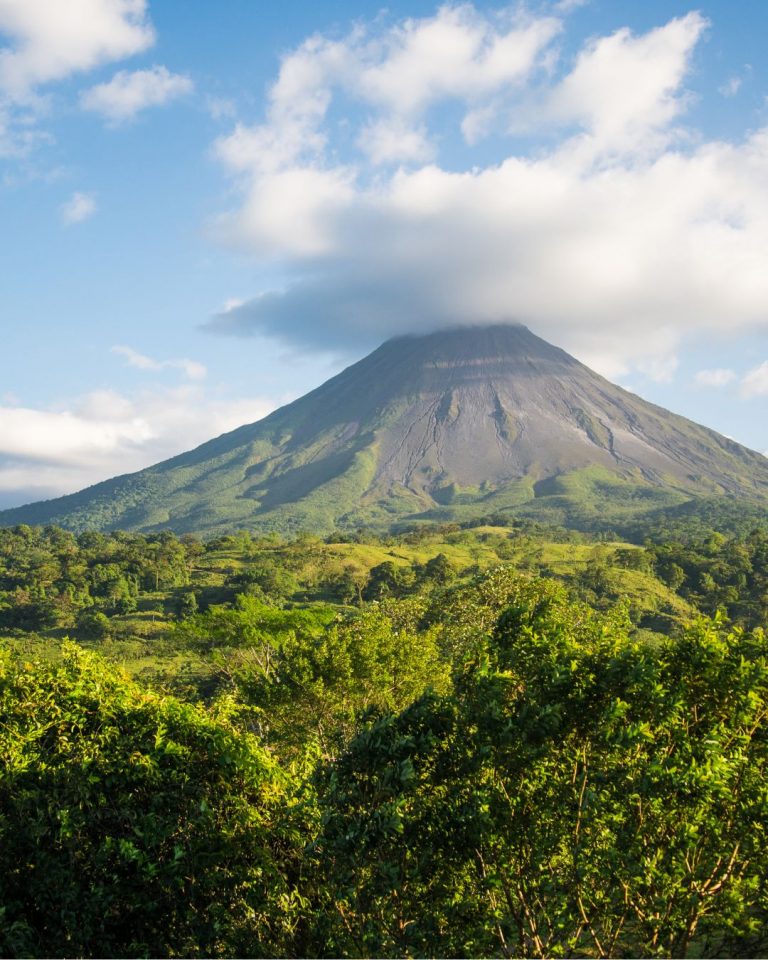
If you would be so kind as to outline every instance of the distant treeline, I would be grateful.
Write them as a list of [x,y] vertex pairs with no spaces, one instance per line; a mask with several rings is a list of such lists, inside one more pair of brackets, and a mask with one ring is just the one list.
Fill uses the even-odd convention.
[[[604,595],[611,602],[621,594],[620,569],[644,571],[707,614],[722,609],[732,621],[750,626],[764,622],[768,608],[768,530],[759,527],[737,537],[694,526],[685,536],[674,537],[662,529],[645,539],[643,549],[603,547],[610,539],[493,516],[462,524],[427,525],[388,536],[365,530],[320,539],[307,533],[287,542],[275,535],[259,536],[244,532],[203,542],[192,536],[128,534],[124,532],[75,534],[53,526],[0,529],[0,630],[39,631],[62,629],[81,639],[98,639],[107,633],[106,619],[135,613],[142,599],[154,598],[156,614],[183,617],[215,603],[231,602],[237,594],[246,592],[276,603],[306,600],[346,604],[413,595],[433,585],[478,572],[482,564],[462,565],[451,559],[451,544],[482,544],[482,563],[505,562],[548,576],[557,575],[544,548],[536,562],[525,556],[525,546],[555,544],[594,545],[588,564],[570,583],[574,597],[598,604]],[[405,553],[380,563],[367,563],[363,547],[405,548]],[[408,549],[433,546],[434,554],[422,561],[408,556]]]

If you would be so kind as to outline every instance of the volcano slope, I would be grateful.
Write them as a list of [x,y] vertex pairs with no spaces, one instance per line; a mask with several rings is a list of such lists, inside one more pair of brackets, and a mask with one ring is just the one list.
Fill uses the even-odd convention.
[[315,390],[256,423],[246,425],[148,469],[102,482],[78,493],[0,512],[0,525],[53,523],[72,529],[170,530],[211,535],[247,528],[291,533],[301,529],[317,532],[362,526],[387,527],[421,520],[460,519],[500,512],[583,528],[620,527],[623,522],[690,505],[697,498],[735,499],[768,506],[768,459],[708,429],[654,405],[608,382],[559,348],[550,345],[519,324],[455,329],[392,339]]

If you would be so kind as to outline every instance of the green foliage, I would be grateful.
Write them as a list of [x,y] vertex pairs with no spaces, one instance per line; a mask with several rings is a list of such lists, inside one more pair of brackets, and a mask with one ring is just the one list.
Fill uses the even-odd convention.
[[[623,594],[631,596],[637,622],[662,610],[670,623],[685,615],[687,606],[650,574],[620,559],[621,554],[647,561],[648,552],[613,544],[602,547],[602,564],[610,570],[599,596],[580,583],[578,575],[595,551],[585,536],[514,522],[495,527],[471,522],[465,529],[455,524],[432,527],[426,525],[386,539],[364,532],[323,542],[304,534],[287,543],[274,536],[257,538],[243,531],[238,537],[223,537],[204,545],[188,536],[178,540],[169,534],[148,537],[124,533],[86,534],[77,537],[53,527],[38,529],[23,527],[0,532],[0,629],[35,632],[59,639],[65,632],[86,643],[101,644],[105,639],[146,643],[168,652],[180,637],[168,629],[171,621],[183,621],[213,606],[231,606],[238,595],[247,595],[270,607],[322,602],[361,606],[370,601],[432,593],[457,580],[461,582],[502,560],[519,569],[544,572],[571,582],[576,594],[607,606]],[[93,631],[89,613],[107,616],[110,628]]]
[[[85,533],[78,537],[54,527],[36,528],[21,526],[10,530],[0,530],[0,627],[39,631],[58,627],[78,629],[79,615],[87,609],[108,616],[126,615],[136,611],[142,592],[179,587],[189,582],[192,559],[198,555],[196,540],[182,542],[169,533],[146,537],[116,532],[108,536],[96,533]],[[84,640],[88,633],[87,619]]]
[[415,633],[382,612],[374,609],[310,636],[295,631],[250,648],[231,660],[227,669],[242,699],[256,709],[261,735],[284,756],[294,756],[315,744],[323,756],[335,755],[354,731],[359,714],[371,709],[397,711],[431,688],[444,692],[448,687],[449,664],[441,660],[435,629]]
[[198,603],[197,598],[194,592],[190,590],[186,590],[173,596],[171,603],[171,609],[173,614],[177,619],[182,620],[189,618],[198,612]]
[[282,609],[268,605],[257,597],[245,594],[238,595],[233,606],[214,605],[204,613],[192,616],[174,628],[174,636],[186,646],[207,651],[270,647],[278,648],[289,639],[298,637],[301,643],[319,635],[323,629],[336,615],[333,610],[323,607]]
[[754,528],[746,537],[726,537],[716,531],[708,530],[704,536],[693,537],[687,540],[664,540],[658,543],[648,542],[646,550],[662,580],[706,613],[712,615],[719,609],[724,609],[732,620],[751,626],[765,623],[768,612],[768,531]]
[[5,663],[0,681],[0,952],[7,956],[160,956],[277,955],[290,931],[291,890],[287,879],[297,852],[288,816],[286,778],[255,741],[221,717],[139,689],[97,658],[70,645],[60,665]]
[[299,588],[298,582],[292,572],[271,560],[263,560],[252,565],[246,570],[235,575],[230,581],[235,588],[245,590],[252,585],[256,585],[261,591],[263,596],[270,597],[276,600],[287,598],[293,595]]
[[425,581],[443,585],[447,584],[454,579],[456,575],[456,571],[453,565],[446,555],[441,552],[429,560],[424,566],[421,578]]
[[110,625],[108,617],[102,612],[97,610],[87,609],[81,612],[78,616],[76,625],[78,633],[84,640],[93,640],[97,641],[105,639],[109,634]]
[[[8,632],[0,692],[0,953],[11,955],[213,955],[668,956],[765,955],[768,888],[765,880],[768,647],[762,630],[768,605],[768,539],[759,529],[739,538],[696,527],[696,535],[635,546],[501,517],[380,536],[367,531],[323,541],[301,532],[291,541],[242,533],[206,543],[170,535],[70,534],[55,528],[0,531],[0,625]],[[69,631],[112,663],[61,639]],[[113,663],[124,662],[141,684],[129,680]]]
[[363,600],[380,600],[390,596],[395,597],[406,595],[415,585],[415,576],[412,570],[399,566],[391,561],[386,561],[373,567],[370,572],[370,577],[362,593]]
[[318,930],[330,953],[346,955],[679,956],[761,955],[766,951],[763,858],[768,807],[766,723],[768,676],[765,635],[729,631],[721,622],[702,622],[656,649],[631,643],[621,619],[601,620],[586,609],[573,609],[560,589],[550,584],[522,584],[487,645],[485,662],[470,666],[455,697],[426,696],[401,713],[372,720],[321,777],[321,799],[326,812],[319,847],[325,871],[333,870],[329,904]]

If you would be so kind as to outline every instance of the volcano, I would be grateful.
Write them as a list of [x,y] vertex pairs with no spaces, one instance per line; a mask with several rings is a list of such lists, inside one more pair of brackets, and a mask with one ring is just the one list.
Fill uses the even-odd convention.
[[731,497],[768,505],[768,459],[718,433],[650,403],[602,378],[571,356],[517,324],[446,330],[392,339],[315,390],[255,423],[246,425],[145,470],[106,481],[75,494],[0,512],[0,525],[53,523],[72,529],[192,532],[209,536],[241,529],[324,532],[363,525],[390,527],[425,520],[465,519],[499,512],[590,528],[655,513],[705,497]]

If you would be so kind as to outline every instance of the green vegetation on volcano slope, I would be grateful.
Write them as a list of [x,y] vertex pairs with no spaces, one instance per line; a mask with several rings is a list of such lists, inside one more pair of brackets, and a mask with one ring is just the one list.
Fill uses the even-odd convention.
[[[177,491],[178,473],[166,476],[162,465],[131,478],[117,478],[64,498],[0,512],[2,526],[59,524],[75,532],[129,530],[150,533],[169,531],[208,537],[232,535],[244,527],[289,538],[307,530],[324,537],[339,529],[349,533],[363,527],[384,536],[416,524],[465,523],[493,514],[595,533],[609,532],[630,538],[651,527],[663,529],[678,522],[683,529],[694,523],[727,533],[744,532],[765,521],[768,502],[762,495],[725,494],[704,486],[696,496],[674,483],[664,486],[646,481],[639,473],[619,476],[599,466],[569,471],[542,481],[533,476],[502,484],[473,489],[447,485],[432,498],[418,497],[406,488],[390,488],[385,495],[367,486],[375,455],[369,450],[361,450],[350,460],[349,469],[295,499],[282,493],[257,502],[221,472],[224,468],[217,460],[212,478],[193,469],[189,486]],[[339,504],[354,504],[340,515]],[[750,482],[746,471],[742,479],[746,489]]]

